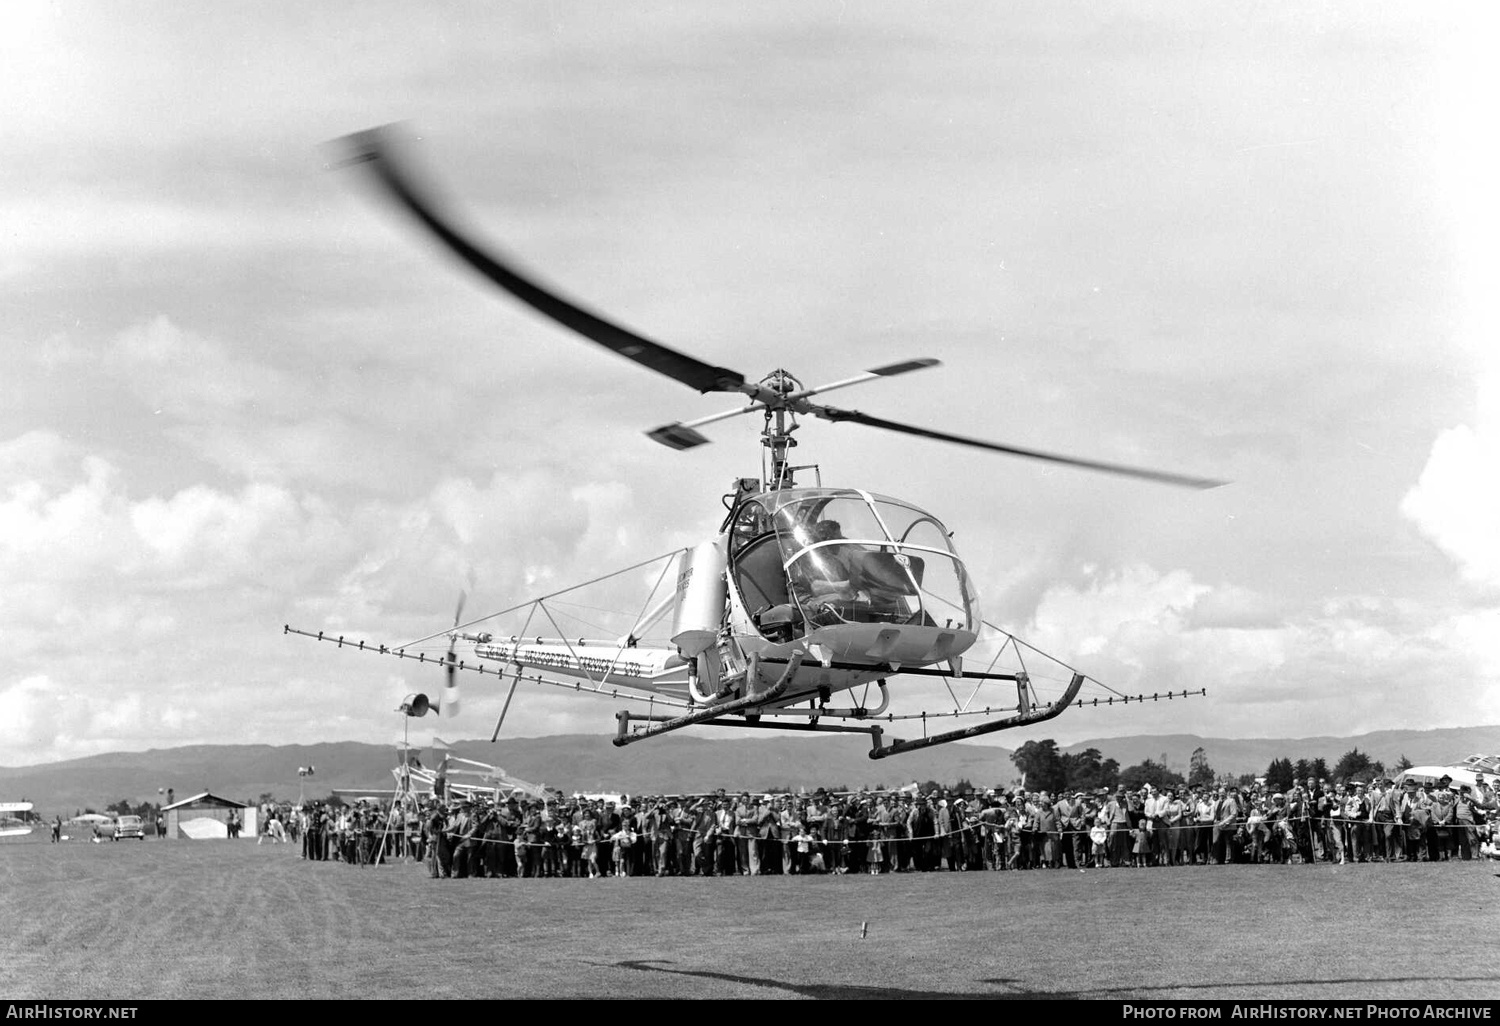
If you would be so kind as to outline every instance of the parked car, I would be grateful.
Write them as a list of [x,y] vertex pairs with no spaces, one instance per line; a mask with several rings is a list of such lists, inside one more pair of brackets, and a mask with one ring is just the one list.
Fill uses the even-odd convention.
[[134,815],[122,815],[117,818],[114,834],[114,840],[126,838],[144,839],[145,835],[143,822],[141,817]]

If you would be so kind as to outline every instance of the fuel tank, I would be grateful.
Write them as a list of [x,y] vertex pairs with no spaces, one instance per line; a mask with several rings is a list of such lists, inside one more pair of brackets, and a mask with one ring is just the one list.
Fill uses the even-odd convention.
[[725,568],[727,563],[723,538],[701,543],[684,552],[676,584],[676,606],[671,640],[685,658],[696,657],[714,645],[723,620],[726,598]]

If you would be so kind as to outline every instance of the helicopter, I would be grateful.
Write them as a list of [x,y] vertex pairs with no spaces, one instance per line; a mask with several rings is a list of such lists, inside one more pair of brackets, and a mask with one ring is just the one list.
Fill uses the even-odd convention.
[[[761,476],[737,478],[724,498],[726,513],[716,537],[617,572],[660,566],[651,604],[616,638],[563,637],[554,608],[560,592],[462,623],[463,598],[451,627],[402,646],[373,645],[284,625],[284,632],[374,653],[440,664],[447,680],[439,696],[415,696],[407,715],[456,713],[459,671],[511,679],[492,740],[497,737],[520,682],[647,702],[648,712],[617,711],[614,745],[622,746],[696,725],[866,733],[873,759],[1049,720],[1076,702],[1088,676],[983,619],[967,569],[943,522],[914,503],[853,487],[824,487],[817,467],[792,465],[798,417],[859,425],[1030,459],[1193,489],[1217,488],[1221,481],[1010,446],[893,421],[815,401],[830,391],[939,366],[938,359],[923,358],[888,364],[812,388],[781,367],[757,381],[649,339],[595,314],[532,278],[461,228],[413,173],[390,126],[349,135],[341,165],[366,168],[386,195],[472,270],[516,300],[597,345],[700,392],[740,394],[743,405],[698,419],[653,428],[648,438],[681,451],[710,442],[700,428],[741,415],[761,414]],[[973,684],[976,689],[949,714],[898,714],[890,710],[893,678]],[[1044,701],[1035,686],[1033,665],[1043,659],[1061,673],[1062,693]],[[509,636],[475,627],[520,609],[528,612],[524,626]],[[928,733],[929,720],[941,715],[983,717],[977,724]],[[924,736],[908,739],[884,736],[891,722],[920,718]],[[1131,696],[1113,692],[1093,705],[1183,697],[1200,691]],[[1002,708],[976,701],[981,687],[1014,689]],[[644,635],[671,612],[671,630],[665,642],[648,643]],[[538,615],[555,626],[551,637],[529,633]],[[431,656],[419,646],[446,638],[446,652]],[[798,483],[799,472],[816,470],[816,483]],[[965,661],[987,645],[986,658]]]

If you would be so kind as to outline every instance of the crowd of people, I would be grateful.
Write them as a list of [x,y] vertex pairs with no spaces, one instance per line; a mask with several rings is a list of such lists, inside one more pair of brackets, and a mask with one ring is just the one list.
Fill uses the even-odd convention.
[[292,811],[288,832],[307,860],[340,860],[356,867],[396,857],[424,860],[433,877],[561,877],[810,874],[1154,867],[1242,863],[1404,862],[1497,857],[1497,790],[1480,776],[1476,787],[1392,782],[1336,783],[1311,778],[1282,792],[1226,785],[1029,793],[1026,789],[915,793],[714,794],[684,797],[537,800],[521,796],[497,800],[474,796],[385,806],[368,801],[338,808],[315,803]]

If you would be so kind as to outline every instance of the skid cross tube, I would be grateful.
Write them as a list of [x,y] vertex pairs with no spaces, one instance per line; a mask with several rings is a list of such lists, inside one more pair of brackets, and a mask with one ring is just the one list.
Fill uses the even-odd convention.
[[1071,705],[1084,683],[1084,675],[1075,673],[1064,695],[1056,702],[1042,706],[1036,706],[1012,716],[967,728],[947,732],[913,740],[894,740],[888,745],[883,745],[880,727],[873,728],[871,759],[879,759],[953,741],[966,739],[1001,730],[1038,723],[1055,717]]
[[[900,675],[939,677],[950,677],[967,680],[987,680],[1019,682],[1024,676],[1017,674],[984,672],[967,670],[960,675],[951,671],[917,667],[896,667],[889,664],[875,664],[839,661],[831,661],[826,668],[838,670],[849,670],[876,673],[887,676]],[[764,659],[763,664],[779,664],[783,660],[773,659]]]
[[[617,712],[617,735],[612,744],[618,747],[711,720],[720,716],[754,708],[776,700],[783,694],[802,662],[802,653],[797,653],[792,657],[777,682],[764,692],[752,693],[727,703],[696,711],[658,723],[636,734],[628,733],[631,721],[645,718],[624,710]],[[758,662],[752,655],[751,665],[745,681],[753,683]]]

